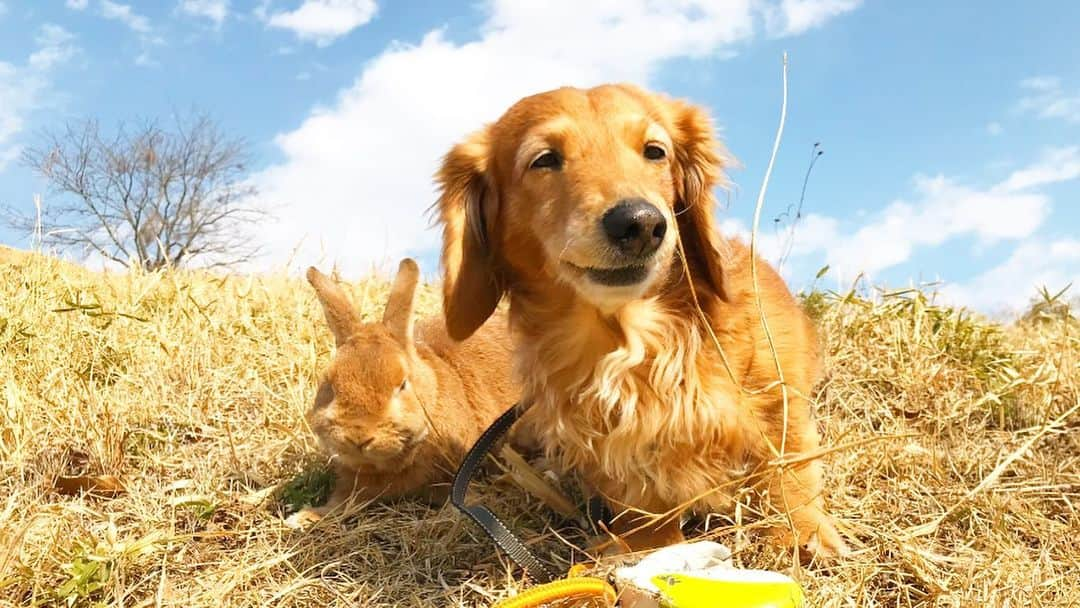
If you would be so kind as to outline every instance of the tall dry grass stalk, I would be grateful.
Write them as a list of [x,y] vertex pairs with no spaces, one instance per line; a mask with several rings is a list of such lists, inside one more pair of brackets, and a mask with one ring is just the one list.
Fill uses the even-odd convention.
[[[353,505],[302,532],[284,526],[283,515],[325,492],[324,460],[301,416],[313,396],[317,371],[329,358],[331,341],[308,285],[284,275],[222,277],[196,272],[98,274],[45,255],[0,249],[0,606],[61,605],[86,606],[482,606],[519,588],[514,571],[481,534],[447,506],[436,510],[408,500],[379,505]],[[852,294],[813,294],[804,303],[820,324],[826,344],[829,376],[816,402],[827,445],[843,447],[827,455],[828,500],[857,553],[831,570],[812,567],[793,572],[788,553],[762,543],[745,509],[696,522],[693,532],[731,545],[743,566],[781,569],[798,575],[814,606],[1070,606],[1080,601],[1080,432],[1080,368],[1077,322],[1060,318],[1005,327],[935,305],[920,292],[899,292],[871,301]],[[479,493],[545,558],[564,570],[585,533],[502,478],[480,484]],[[371,278],[350,287],[366,318],[378,314],[388,285]],[[421,313],[438,311],[438,294],[428,287],[421,293]]]

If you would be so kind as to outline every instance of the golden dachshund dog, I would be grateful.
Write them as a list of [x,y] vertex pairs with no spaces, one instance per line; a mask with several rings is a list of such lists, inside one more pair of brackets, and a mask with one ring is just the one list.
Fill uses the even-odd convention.
[[619,513],[611,529],[633,551],[683,541],[679,513],[729,509],[739,488],[751,487],[786,518],[780,534],[824,558],[845,554],[846,546],[823,505],[819,439],[808,398],[821,373],[816,332],[774,269],[758,260],[755,293],[748,247],[718,235],[714,220],[714,187],[722,185],[725,156],[707,115],[695,106],[625,85],[607,85],[589,89],[562,88],[521,99],[496,121],[457,144],[446,156],[437,178],[442,192],[435,206],[443,229],[444,315],[450,336],[460,340],[474,334],[507,295],[515,344],[515,368],[534,407],[530,414],[538,439],[552,457],[577,473]]

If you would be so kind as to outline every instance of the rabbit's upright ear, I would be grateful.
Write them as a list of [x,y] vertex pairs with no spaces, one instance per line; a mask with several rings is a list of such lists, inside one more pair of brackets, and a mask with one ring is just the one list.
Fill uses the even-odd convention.
[[398,272],[394,281],[382,319],[383,324],[390,330],[391,334],[407,348],[411,348],[414,336],[414,313],[416,290],[419,280],[419,269],[417,264],[412,258],[405,258],[400,262]]
[[326,320],[335,338],[335,342],[338,347],[358,331],[362,324],[359,315],[342,289],[326,276],[313,267],[309,267],[306,274],[307,279],[312,286],[323,308]]

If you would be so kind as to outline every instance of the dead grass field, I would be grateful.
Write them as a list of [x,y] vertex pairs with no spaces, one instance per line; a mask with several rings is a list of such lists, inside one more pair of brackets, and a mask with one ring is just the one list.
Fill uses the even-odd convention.
[[[325,491],[324,461],[301,415],[313,397],[317,370],[329,359],[331,340],[308,284],[285,276],[219,278],[196,272],[100,275],[47,257],[0,252],[0,606],[484,606],[518,588],[511,569],[480,533],[447,506],[437,509],[405,501],[382,505],[357,505],[302,532],[284,526],[285,514]],[[1044,320],[1003,327],[939,307],[915,291],[876,299],[815,295],[806,303],[822,324],[831,372],[816,405],[828,444],[843,447],[828,456],[828,500],[857,554],[834,568],[793,569],[790,554],[761,545],[753,529],[718,516],[696,528],[735,549],[740,565],[779,569],[799,578],[813,606],[848,607],[964,606],[1037,607],[1080,605],[1080,325],[1059,310]],[[478,492],[545,556],[564,567],[572,551],[558,536],[575,538],[574,527],[506,481],[489,477]],[[375,278],[351,286],[366,317],[380,311],[387,285]],[[422,296],[422,312],[436,312],[439,301],[429,287]],[[97,484],[100,496],[79,494],[77,484]]]

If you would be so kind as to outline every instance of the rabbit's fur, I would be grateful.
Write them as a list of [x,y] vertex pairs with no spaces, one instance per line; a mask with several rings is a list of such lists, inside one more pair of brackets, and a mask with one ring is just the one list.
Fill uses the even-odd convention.
[[361,500],[417,494],[433,501],[444,500],[455,469],[481,433],[520,396],[520,387],[512,381],[510,337],[505,317],[493,319],[467,340],[458,343],[448,337],[442,318],[437,316],[414,322],[415,294],[420,272],[415,261],[407,258],[401,262],[381,322],[365,324],[341,288],[315,268],[309,268],[306,276],[319,298],[337,347],[334,358],[324,373],[312,408],[307,413],[307,420],[327,451],[331,453],[338,481],[327,504],[308,513],[320,516],[355,494]]

